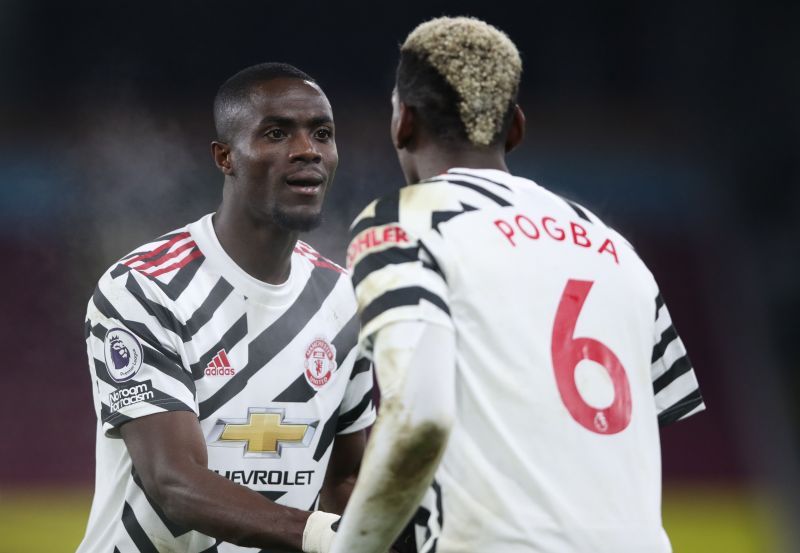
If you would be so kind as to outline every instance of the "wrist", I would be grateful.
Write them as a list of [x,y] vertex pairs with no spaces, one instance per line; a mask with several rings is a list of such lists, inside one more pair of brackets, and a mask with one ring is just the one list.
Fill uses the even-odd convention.
[[334,514],[321,511],[314,511],[308,518],[303,532],[302,549],[303,553],[328,553],[331,548],[338,527],[339,515]]

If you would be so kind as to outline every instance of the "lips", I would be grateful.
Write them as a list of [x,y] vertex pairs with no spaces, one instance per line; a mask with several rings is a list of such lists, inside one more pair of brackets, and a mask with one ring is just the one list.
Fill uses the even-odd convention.
[[308,169],[309,170],[301,170],[291,174],[286,178],[286,182],[294,192],[305,195],[315,195],[318,193],[326,179],[320,172]]
[[312,170],[302,170],[291,174],[286,178],[286,182],[291,186],[299,186],[303,187],[310,186],[319,186],[325,181],[325,177],[320,172]]

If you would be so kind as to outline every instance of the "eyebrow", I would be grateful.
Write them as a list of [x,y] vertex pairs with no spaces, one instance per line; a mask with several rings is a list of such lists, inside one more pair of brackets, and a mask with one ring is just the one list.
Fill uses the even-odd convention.
[[325,116],[320,116],[314,117],[306,121],[301,121],[291,118],[279,116],[267,115],[260,122],[261,126],[268,124],[275,124],[281,126],[292,126],[298,124],[308,124],[308,126],[317,126],[327,124],[332,124],[333,122],[332,118]]

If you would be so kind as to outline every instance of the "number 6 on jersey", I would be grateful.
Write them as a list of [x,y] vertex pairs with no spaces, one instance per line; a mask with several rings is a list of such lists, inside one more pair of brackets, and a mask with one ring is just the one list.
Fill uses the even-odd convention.
[[[630,422],[632,405],[629,381],[624,368],[619,359],[609,347],[594,338],[573,336],[579,315],[594,282],[569,279],[559,302],[554,322],[551,346],[554,373],[561,398],[573,418],[586,429],[599,434],[615,434],[625,429]],[[604,408],[597,408],[588,404],[580,394],[575,381],[575,372],[578,364],[584,360],[595,361],[607,370],[613,384],[614,396],[612,403]]]

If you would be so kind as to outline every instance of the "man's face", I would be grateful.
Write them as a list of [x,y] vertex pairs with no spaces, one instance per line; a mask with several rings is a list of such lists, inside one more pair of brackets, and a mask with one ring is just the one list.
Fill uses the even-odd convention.
[[230,158],[236,202],[247,210],[257,219],[267,219],[288,230],[310,230],[320,224],[323,201],[329,184],[332,180],[338,163],[338,156],[334,136],[334,125],[331,107],[325,95],[317,85],[297,78],[277,78],[255,86],[250,95],[250,101],[244,104],[237,116],[237,128],[230,145]]

